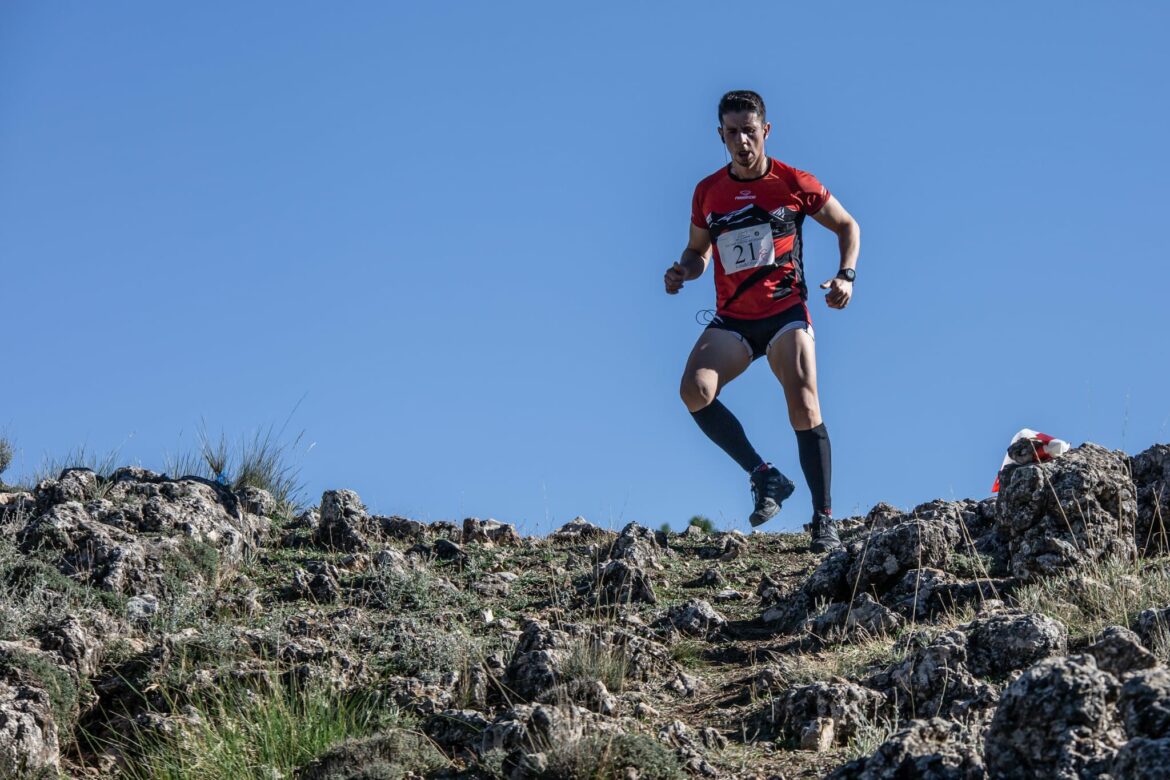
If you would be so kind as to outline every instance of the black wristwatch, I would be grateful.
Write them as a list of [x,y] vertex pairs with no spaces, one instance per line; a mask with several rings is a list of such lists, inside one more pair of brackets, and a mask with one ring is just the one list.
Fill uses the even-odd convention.
[[844,268],[839,271],[836,277],[854,283],[856,276],[855,270],[851,268]]

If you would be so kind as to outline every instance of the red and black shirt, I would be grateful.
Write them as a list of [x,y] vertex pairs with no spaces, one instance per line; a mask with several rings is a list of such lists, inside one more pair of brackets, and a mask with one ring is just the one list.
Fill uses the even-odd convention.
[[[714,250],[717,315],[743,319],[760,319],[781,313],[807,298],[801,252],[801,228],[805,216],[817,213],[830,198],[830,192],[812,175],[770,158],[768,170],[762,177],[750,180],[736,179],[728,166],[705,178],[696,186],[692,206],[692,223],[709,231]],[[736,290],[759,269],[767,267],[774,269],[736,297]]]

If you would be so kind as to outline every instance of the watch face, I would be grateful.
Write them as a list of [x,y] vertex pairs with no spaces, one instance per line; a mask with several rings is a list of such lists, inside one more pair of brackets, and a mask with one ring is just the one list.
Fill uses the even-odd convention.
[[843,269],[838,273],[838,277],[848,281],[853,282],[856,275],[854,269]]

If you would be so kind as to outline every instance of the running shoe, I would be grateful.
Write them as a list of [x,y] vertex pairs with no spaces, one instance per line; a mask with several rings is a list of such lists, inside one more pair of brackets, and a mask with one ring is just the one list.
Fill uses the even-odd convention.
[[806,527],[811,536],[810,550],[815,553],[831,552],[842,547],[835,524],[831,516],[818,512],[813,515],[812,522]]
[[795,490],[795,484],[772,465],[765,470],[753,472],[750,477],[752,494],[754,502],[754,510],[749,519],[752,526],[759,526],[777,515],[781,505]]

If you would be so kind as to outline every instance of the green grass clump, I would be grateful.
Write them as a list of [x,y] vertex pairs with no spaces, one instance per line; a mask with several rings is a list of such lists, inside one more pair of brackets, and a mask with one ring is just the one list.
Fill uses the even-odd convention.
[[593,735],[574,742],[553,744],[548,752],[548,767],[537,776],[543,780],[625,780],[629,769],[635,769],[640,780],[682,780],[686,775],[673,751],[650,736],[643,734]]
[[577,680],[588,681],[599,680],[612,692],[621,692],[624,687],[629,664],[624,648],[619,646],[611,646],[590,636],[577,637],[563,668],[564,682],[571,682]]
[[138,730],[126,736],[126,744],[112,745],[129,758],[123,775],[130,780],[183,780],[196,777],[205,780],[269,780],[273,777],[286,777],[346,739],[367,736],[390,728],[410,725],[396,708],[373,696],[351,696],[322,686],[286,686],[271,680],[257,687],[236,683],[212,691],[192,701],[196,716],[177,719],[169,732]]
[[691,517],[688,522],[688,526],[695,526],[699,528],[706,534],[713,534],[716,530],[715,523],[710,518],[700,515],[696,515]]

